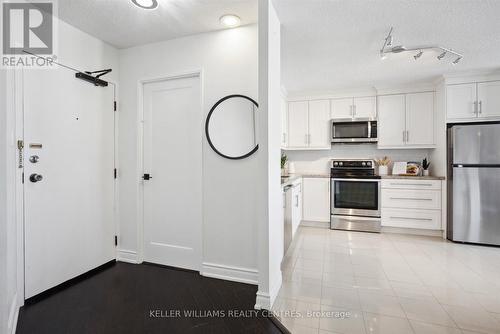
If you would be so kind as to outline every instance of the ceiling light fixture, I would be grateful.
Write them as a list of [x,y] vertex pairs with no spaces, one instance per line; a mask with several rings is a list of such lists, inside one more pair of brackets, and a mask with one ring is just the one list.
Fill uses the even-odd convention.
[[385,60],[387,54],[394,53],[398,53],[418,51],[418,53],[413,56],[415,60],[419,59],[422,55],[424,50],[439,50],[441,53],[437,57],[437,59],[442,60],[448,53],[453,55],[457,57],[452,63],[454,65],[458,64],[463,57],[463,55],[448,48],[443,47],[438,45],[427,45],[415,47],[408,48],[402,45],[392,47],[393,37],[392,35],[393,27],[391,27],[389,32],[380,51],[380,58]]
[[147,10],[156,9],[158,6],[158,1],[156,0],[131,0],[133,4],[143,9],[149,9]]
[[221,24],[225,26],[225,27],[232,28],[239,26],[241,23],[241,19],[237,15],[231,14],[228,14],[221,16],[219,20]]
[[414,54],[414,59],[417,60],[423,55],[423,51],[421,49],[415,56]]

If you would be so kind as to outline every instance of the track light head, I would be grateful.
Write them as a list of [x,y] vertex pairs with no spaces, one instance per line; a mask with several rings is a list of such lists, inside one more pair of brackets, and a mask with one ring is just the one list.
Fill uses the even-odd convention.
[[437,58],[439,60],[443,59],[447,53],[446,51],[442,52]]
[[405,47],[401,45],[397,46],[394,46],[391,50],[392,53],[400,53],[406,51],[406,47]]
[[460,61],[462,58],[461,56],[457,57],[452,63],[452,65],[457,65]]
[[423,51],[421,49],[415,56],[414,54],[414,59],[417,60],[423,55]]

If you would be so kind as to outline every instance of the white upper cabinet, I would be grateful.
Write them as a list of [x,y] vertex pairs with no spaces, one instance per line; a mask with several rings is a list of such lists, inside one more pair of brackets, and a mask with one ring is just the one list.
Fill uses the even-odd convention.
[[377,117],[376,106],[376,96],[371,96],[369,97],[361,97],[349,98],[335,99],[331,100],[331,119],[354,118],[367,118],[374,119]]
[[448,85],[446,89],[447,113],[447,122],[462,121],[478,121],[496,119],[500,119],[500,81],[485,82]]
[[288,147],[293,148],[302,148],[308,146],[308,117],[309,108],[308,101],[300,101],[296,102],[290,102],[288,106]]
[[500,81],[495,81],[491,82],[477,83],[478,109],[478,117],[483,117],[487,118],[496,117],[500,117]]
[[378,96],[378,148],[431,148],[435,146],[434,135],[434,92],[419,93]]
[[330,100],[315,100],[313,101],[303,101],[289,102],[288,107],[288,127],[287,136],[288,138],[286,148],[291,149],[330,149],[331,147],[329,126],[330,122]]
[[331,142],[329,134],[330,108],[330,100],[316,100],[314,101],[309,101],[309,134],[308,141],[309,147],[314,148],[331,148]]
[[405,95],[387,95],[387,96],[378,96],[378,147],[385,147],[404,146],[405,142]]
[[427,92],[423,93],[406,94],[406,145],[426,146],[430,146],[434,145],[434,92]]
[[353,99],[354,104],[354,108],[353,113],[355,118],[365,118],[376,119],[377,115],[376,108],[376,97],[372,96],[373,97],[362,97]]
[[476,86],[475,82],[470,84],[466,84],[452,85],[447,86],[447,119],[468,119],[476,117]]
[[345,98],[343,99],[335,99],[331,100],[331,118],[333,119],[352,118],[353,116],[353,99],[351,98]]

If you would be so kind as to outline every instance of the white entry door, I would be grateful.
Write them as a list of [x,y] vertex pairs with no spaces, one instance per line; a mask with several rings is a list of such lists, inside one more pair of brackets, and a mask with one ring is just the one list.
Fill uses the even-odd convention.
[[[64,69],[26,70],[23,75],[24,127],[24,205],[25,215],[25,298],[31,297],[114,259],[115,255],[114,237],[115,231],[113,217],[114,205],[114,86],[99,87],[75,78],[74,72]],[[42,179],[38,181],[29,177],[41,175]]]
[[198,76],[143,84],[144,131],[144,173],[150,174],[151,179],[144,181],[144,261],[199,271],[201,264],[202,200],[202,120],[200,80]]

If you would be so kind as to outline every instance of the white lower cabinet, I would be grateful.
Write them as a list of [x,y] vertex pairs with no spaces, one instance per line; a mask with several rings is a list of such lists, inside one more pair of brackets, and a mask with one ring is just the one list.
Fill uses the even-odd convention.
[[441,211],[442,207],[441,200],[442,196],[441,191],[441,181],[425,180],[391,179],[393,180],[382,180],[381,200],[382,208],[382,226],[404,228],[441,230]]
[[330,178],[317,178],[303,178],[303,186],[302,190],[303,194],[303,220],[307,221],[330,222]]

